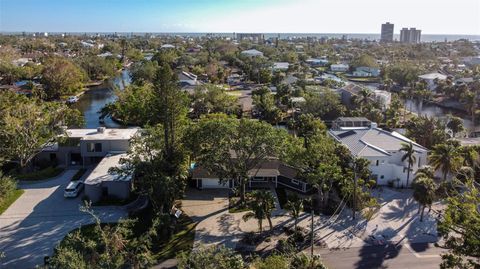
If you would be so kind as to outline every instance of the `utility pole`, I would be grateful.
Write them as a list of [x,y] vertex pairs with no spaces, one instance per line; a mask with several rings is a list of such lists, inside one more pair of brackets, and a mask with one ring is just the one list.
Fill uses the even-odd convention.
[[354,158],[353,160],[354,180],[353,200],[353,204],[352,209],[353,214],[352,217],[354,221],[356,218],[356,200],[357,184],[356,163],[356,159]]
[[314,253],[313,255],[314,239],[314,209],[313,197],[311,200],[311,207],[312,205],[311,214],[311,257],[313,258]]

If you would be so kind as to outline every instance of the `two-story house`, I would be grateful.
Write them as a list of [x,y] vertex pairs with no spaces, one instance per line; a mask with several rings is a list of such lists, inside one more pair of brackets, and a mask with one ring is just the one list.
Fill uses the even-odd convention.
[[129,197],[131,188],[131,177],[112,173],[109,169],[120,166],[120,159],[126,157],[126,153],[130,147],[130,141],[140,130],[139,128],[119,129],[107,129],[103,126],[96,129],[67,129],[64,136],[61,137],[59,142],[45,147],[36,157],[37,161],[41,160],[50,162],[57,165],[66,167],[73,166],[89,168],[88,173],[84,182],[85,186],[85,195],[94,203],[99,201],[105,196],[113,197],[119,199],[126,199]]
[[[402,135],[396,132],[390,132],[377,127],[377,124],[373,122],[369,124],[365,123],[365,118],[359,118],[357,124],[351,123],[356,118],[347,118],[349,122],[346,124],[338,123],[342,120],[337,118],[336,125],[338,127],[329,131],[329,135],[339,142],[346,146],[354,157],[359,157],[364,158],[370,161],[369,169],[376,180],[378,185],[386,185],[390,182],[393,182],[395,186],[407,186],[408,165],[407,161],[402,161],[405,152],[401,151],[402,144],[407,143],[412,143],[415,153],[416,162],[411,167],[409,186],[411,185],[415,173],[418,169],[427,164],[427,149]],[[351,127],[341,127],[343,126],[353,126]]]

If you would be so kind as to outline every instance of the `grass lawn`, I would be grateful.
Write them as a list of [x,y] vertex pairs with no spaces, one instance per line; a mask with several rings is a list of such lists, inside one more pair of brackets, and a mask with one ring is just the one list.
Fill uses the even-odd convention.
[[56,167],[48,167],[42,170],[24,174],[20,174],[12,175],[12,178],[17,179],[15,180],[32,181],[43,180],[52,178],[57,176],[61,174],[64,170],[64,168]]
[[182,215],[177,222],[176,231],[169,240],[159,245],[158,251],[154,249],[154,256],[157,261],[161,262],[168,259],[175,258],[176,255],[183,251],[189,252],[192,251],[195,234],[195,228],[197,224],[191,218],[186,215]]
[[379,80],[378,78],[374,77],[348,77],[346,78],[350,81],[357,82],[378,82]]
[[4,201],[0,202],[0,215],[5,211],[7,210],[9,206],[15,202],[24,192],[24,190],[20,189],[18,189],[16,190],[4,199],[2,200]]

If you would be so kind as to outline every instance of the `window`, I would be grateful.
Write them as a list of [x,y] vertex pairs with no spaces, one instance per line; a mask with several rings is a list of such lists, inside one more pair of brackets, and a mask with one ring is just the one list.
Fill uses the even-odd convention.
[[88,143],[87,146],[87,152],[102,152],[102,144],[100,143]]
[[379,166],[379,160],[376,160],[376,166]]
[[384,175],[380,175],[382,176],[379,178],[384,179]]

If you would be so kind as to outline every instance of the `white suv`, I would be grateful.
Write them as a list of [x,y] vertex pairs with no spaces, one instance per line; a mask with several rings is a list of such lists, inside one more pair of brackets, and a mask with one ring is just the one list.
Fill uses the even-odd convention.
[[81,181],[71,181],[67,186],[65,189],[64,193],[64,197],[67,198],[72,198],[77,197],[84,187],[84,183]]

